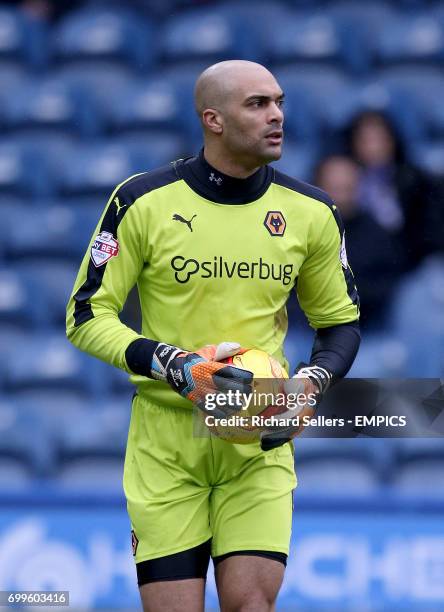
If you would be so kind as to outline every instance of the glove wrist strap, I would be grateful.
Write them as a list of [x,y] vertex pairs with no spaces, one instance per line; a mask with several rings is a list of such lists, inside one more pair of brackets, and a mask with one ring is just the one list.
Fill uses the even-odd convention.
[[175,346],[163,343],[159,343],[154,351],[151,367],[151,374],[152,378],[163,381],[167,381],[168,366],[172,360],[180,354],[186,352]]
[[309,365],[302,363],[296,369],[296,375],[307,377],[315,383],[318,388],[320,393],[323,394],[326,392],[330,385],[332,380],[332,374],[326,369],[320,366],[316,365]]

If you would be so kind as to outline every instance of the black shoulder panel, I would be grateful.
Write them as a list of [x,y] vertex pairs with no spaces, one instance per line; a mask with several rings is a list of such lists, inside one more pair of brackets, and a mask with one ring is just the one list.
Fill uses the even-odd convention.
[[[152,171],[140,174],[130,179],[122,185],[112,195],[98,233],[107,232],[117,239],[117,229],[128,210],[138,198],[149,192],[160,188],[179,180],[173,165],[169,164]],[[79,326],[94,317],[89,300],[100,289],[107,264],[96,266],[90,258],[88,267],[86,280],[74,296],[75,304],[74,314],[75,326]]]
[[326,192],[310,184],[300,181],[277,170],[275,170],[273,182],[287,188],[324,203],[333,209],[334,204],[332,200]]
[[145,194],[165,186],[178,180],[179,178],[172,163],[157,169],[137,175],[126,182],[119,188],[116,194],[122,204],[129,207],[139,198]]

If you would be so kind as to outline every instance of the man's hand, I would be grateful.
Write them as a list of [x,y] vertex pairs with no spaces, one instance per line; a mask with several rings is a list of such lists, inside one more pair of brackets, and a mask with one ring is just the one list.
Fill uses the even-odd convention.
[[[171,345],[160,343],[154,353],[151,368],[151,374],[153,378],[168,382],[174,391],[193,402],[198,407],[205,411],[205,399],[207,394],[220,392],[237,391],[248,394],[252,392],[253,373],[245,370],[221,363],[219,361],[244,351],[238,343],[225,342],[218,345],[208,345],[192,353]],[[210,412],[216,417],[225,415],[225,413],[218,415],[216,409]],[[229,411],[233,411],[233,406],[229,406]]]
[[332,379],[332,375],[324,368],[314,365],[310,366],[301,362],[296,369],[295,375],[290,379],[286,385],[286,391],[298,395],[302,394],[306,397],[312,399],[297,410],[293,410],[289,409],[284,413],[279,414],[279,419],[286,419],[290,423],[287,426],[269,428],[261,434],[261,446],[262,450],[267,451],[282,445],[288,442],[301,433],[304,428],[303,421],[304,417],[312,417],[315,413],[324,393],[328,388]]

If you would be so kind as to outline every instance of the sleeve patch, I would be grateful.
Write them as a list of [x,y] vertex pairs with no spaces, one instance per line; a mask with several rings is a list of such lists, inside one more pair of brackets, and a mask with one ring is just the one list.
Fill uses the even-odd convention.
[[95,267],[97,268],[107,263],[112,257],[116,257],[119,252],[119,245],[118,240],[114,237],[112,233],[105,231],[101,231],[95,239],[91,248],[91,259]]

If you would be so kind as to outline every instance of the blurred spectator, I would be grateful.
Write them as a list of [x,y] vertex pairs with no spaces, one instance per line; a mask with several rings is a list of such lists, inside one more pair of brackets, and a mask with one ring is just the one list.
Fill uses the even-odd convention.
[[340,155],[328,157],[321,161],[317,168],[314,183],[329,194],[339,208],[344,221],[348,259],[355,276],[361,301],[361,321],[363,329],[371,327],[381,326],[390,303],[393,290],[400,272],[400,255],[396,242],[391,239],[390,234],[360,205],[358,194],[361,172],[358,165],[351,159]]
[[437,220],[441,215],[443,205],[440,186],[428,176],[407,161],[402,143],[394,127],[388,118],[382,113],[374,111],[366,111],[357,115],[348,129],[346,136],[348,153],[361,167],[358,189],[358,201],[362,209],[368,211],[379,224],[395,238],[400,240],[404,252],[406,269],[413,267],[426,255],[439,249],[441,231],[437,225]]

